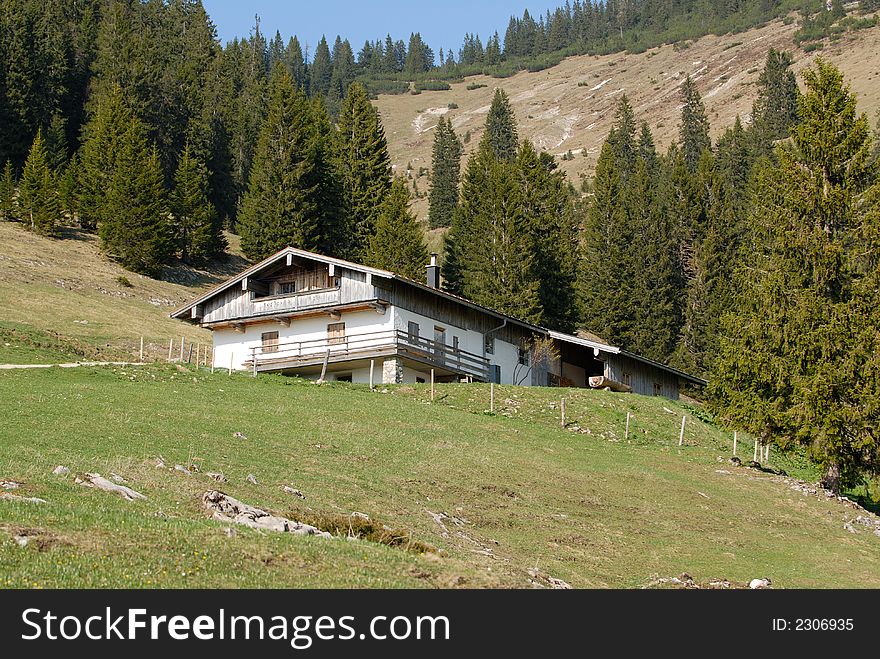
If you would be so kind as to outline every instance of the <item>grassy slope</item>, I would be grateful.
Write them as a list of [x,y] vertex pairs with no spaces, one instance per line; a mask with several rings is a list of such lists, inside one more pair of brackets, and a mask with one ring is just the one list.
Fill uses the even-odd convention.
[[[210,341],[210,332],[189,327],[168,318],[167,313],[202,290],[241,268],[242,260],[236,257],[213,273],[185,268],[168,269],[165,276],[171,281],[158,281],[130,273],[100,255],[94,236],[65,229],[64,240],[51,240],[31,234],[19,225],[0,221],[0,363],[56,362],[83,359],[131,359],[138,354],[140,337],[144,336],[149,356],[167,355],[168,342],[185,334],[194,341]],[[125,277],[132,286],[121,285],[118,277]]]
[[[767,575],[780,587],[880,586],[880,537],[842,529],[855,512],[836,503],[801,495],[770,476],[718,462],[730,452],[719,429],[695,420],[689,423],[684,449],[677,448],[678,423],[686,407],[666,400],[589,391],[569,392],[568,415],[590,435],[560,430],[552,404],[560,390],[498,389],[499,415],[482,414],[489,398],[486,385],[444,385],[432,405],[425,388],[399,387],[384,394],[345,384],[321,386],[275,376],[231,376],[158,367],[0,372],[0,477],[27,483],[19,493],[48,499],[45,505],[0,501],[0,586],[528,586],[531,567],[580,587],[633,587],[685,571],[704,581],[716,576],[741,581]],[[297,517],[358,511],[448,552],[448,556],[418,556],[369,542],[302,538],[242,529],[229,539],[221,523],[208,519],[200,505],[200,494],[216,485],[206,477],[154,468],[157,454],[171,465],[195,460],[206,471],[223,471],[230,482],[218,487],[239,499]],[[50,474],[57,463],[77,471],[118,472],[149,499],[133,503]],[[466,519],[461,528],[448,520],[446,538],[426,510]],[[22,549],[9,538],[23,527],[44,534]],[[625,410],[634,412],[633,440],[622,441]],[[306,493],[303,502],[280,490],[288,482]],[[245,482],[249,472],[258,477],[258,486]]]
[[[640,53],[569,57],[556,67],[534,73],[522,72],[505,80],[478,75],[452,85],[450,91],[380,96],[376,103],[382,115],[393,164],[400,175],[411,163],[414,177],[421,167],[430,168],[434,129],[441,113],[452,120],[460,136],[472,133],[466,152],[476,149],[495,87],[507,90],[517,117],[520,137],[532,140],[537,147],[561,156],[571,149],[575,158],[558,162],[573,183],[579,186],[581,175],[591,176],[601,147],[613,122],[616,105],[626,92],[638,119],[647,121],[661,151],[677,138],[680,110],[679,87],[689,73],[703,96],[715,139],[739,117],[748,122],[757,91],[756,84],[770,47],[792,52],[796,72],[811,64],[818,55],[841,67],[859,99],[860,111],[867,112],[873,122],[880,103],[878,64],[880,60],[880,27],[847,34],[837,41],[826,41],[823,50],[806,53],[791,41],[798,25],[776,22],[738,34],[704,37],[683,48],[670,45]],[[427,216],[427,196],[415,201],[414,208],[421,219]],[[428,193],[430,180],[424,176],[416,180],[420,193]],[[428,236],[433,248],[439,244],[439,236]],[[487,85],[474,91],[466,88],[472,83]]]

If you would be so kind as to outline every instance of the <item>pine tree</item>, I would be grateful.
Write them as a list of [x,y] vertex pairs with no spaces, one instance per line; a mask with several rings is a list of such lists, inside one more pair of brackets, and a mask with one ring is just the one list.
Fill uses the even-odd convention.
[[391,171],[386,139],[379,114],[370,102],[366,89],[359,83],[353,83],[350,87],[339,117],[338,170],[341,182],[343,206],[347,227],[347,245],[339,245],[339,252],[350,260],[359,262],[364,258],[371,238],[374,233],[379,211],[390,187]]
[[66,134],[67,121],[60,114],[56,113],[52,117],[46,131],[45,140],[47,155],[47,161],[50,168],[57,174],[61,173],[68,160],[68,150]]
[[431,228],[446,227],[450,226],[454,211],[458,203],[460,175],[460,164],[463,145],[452,127],[452,123],[441,116],[435,131],[432,159],[432,168],[431,187],[429,197],[429,220]]
[[338,257],[342,256],[341,246],[347,244],[347,230],[342,204],[342,186],[338,169],[339,164],[338,151],[338,135],[321,96],[316,96],[311,102],[312,117],[314,130],[313,139],[315,150],[315,175],[317,182],[317,196],[320,219],[320,232],[317,248],[320,253]]
[[259,260],[287,246],[313,250],[317,248],[321,237],[321,210],[319,206],[319,188],[315,129],[310,105],[303,92],[296,90],[288,71],[279,65],[273,73],[268,115],[262,127],[251,171],[248,191],[243,200],[238,219],[243,253],[252,260]]
[[799,93],[794,73],[790,70],[793,60],[789,53],[771,48],[768,52],[765,66],[758,80],[758,95],[752,108],[753,126],[763,150],[769,154],[771,142],[788,136],[790,127],[798,121],[798,99]]
[[164,178],[157,149],[148,145],[144,128],[138,119],[132,119],[120,143],[115,165],[106,194],[107,198],[106,214],[98,230],[103,250],[128,270],[156,278],[173,252],[173,239],[169,223],[165,199]]
[[4,166],[2,174],[0,177],[0,220],[11,221],[17,219],[17,215],[15,202],[16,184],[13,168],[11,161],[7,160]]
[[110,185],[123,136],[130,127],[132,116],[129,110],[124,105],[121,88],[117,87],[112,88],[98,103],[93,116],[84,129],[79,171],[79,220],[82,227],[87,230],[94,231],[107,215],[106,205],[107,199],[106,192]]
[[463,181],[460,204],[455,213],[447,244],[445,276],[447,290],[460,292],[469,299],[526,321],[539,322],[542,313],[537,281],[533,273],[533,243],[523,206],[516,165],[495,158],[489,139],[484,136],[479,148],[469,161]]
[[57,235],[57,228],[60,217],[60,212],[55,175],[48,163],[48,156],[41,130],[38,130],[23,169],[19,187],[18,204],[22,218],[34,232],[47,236]]
[[875,431],[877,424],[877,347],[876,321],[880,223],[876,194],[868,189],[877,174],[870,159],[871,141],[867,116],[856,114],[856,99],[837,69],[821,60],[803,74],[807,90],[800,103],[800,122],[792,128],[792,141],[776,148],[777,164],[765,160],[760,169],[754,209],[749,218],[752,231],[745,253],[752,256],[738,279],[738,309],[723,320],[724,335],[709,390],[716,415],[732,424],[780,444],[800,443],[825,471],[824,484],[834,491],[857,481],[861,470],[880,470],[880,449]]
[[627,217],[624,189],[622,185],[619,165],[611,141],[606,140],[600,153],[593,181],[593,197],[586,217],[582,240],[582,259],[579,272],[580,287],[585,328],[612,343],[625,345],[633,333],[633,287],[635,275],[629,253],[636,239]]
[[532,273],[538,282],[538,293],[541,309],[540,323],[549,328],[569,332],[576,331],[579,318],[579,313],[576,288],[578,252],[578,224],[564,174],[558,170],[555,160],[547,153],[538,154],[530,141],[524,141],[515,164],[526,227],[531,240],[534,260]]
[[496,159],[512,162],[516,157],[518,149],[518,136],[515,117],[507,95],[503,89],[497,88],[495,92],[486,121],[484,140],[487,139],[493,154]]
[[667,362],[675,349],[681,323],[681,291],[680,270],[677,258],[677,244],[673,218],[667,211],[660,187],[662,183],[657,155],[653,146],[653,138],[644,124],[639,142],[639,157],[625,194],[627,211],[634,232],[639,238],[633,246],[633,253],[636,260],[633,287],[633,306],[635,321],[628,340],[627,349],[660,362]]
[[711,141],[709,137],[709,123],[706,113],[705,108],[694,81],[688,76],[682,86],[681,96],[684,103],[681,114],[680,136],[679,140],[685,165],[691,173],[696,172],[698,163],[704,151],[711,148]]
[[325,37],[323,35],[316,48],[315,54],[310,69],[310,93],[314,95],[327,95],[331,87],[331,81],[333,70],[329,46]]
[[414,280],[421,281],[428,261],[428,255],[421,226],[415,216],[409,211],[410,197],[407,185],[403,178],[395,177],[377,218],[375,234],[371,238],[365,261],[370,266],[391,271]]
[[191,154],[188,144],[179,158],[174,180],[174,187],[169,199],[176,245],[182,260],[187,263],[202,263],[223,253],[226,245],[216,211],[208,198],[208,174],[204,164]]

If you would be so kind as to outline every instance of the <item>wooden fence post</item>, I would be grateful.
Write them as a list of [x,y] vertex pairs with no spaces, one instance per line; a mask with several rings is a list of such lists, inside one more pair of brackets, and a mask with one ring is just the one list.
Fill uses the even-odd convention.
[[561,398],[561,427],[564,429],[566,426],[566,421],[565,416],[566,418],[565,398]]
[[185,337],[181,336],[180,353],[180,361],[183,362],[184,357],[184,353]]
[[188,364],[192,363],[193,344],[191,343],[189,347],[189,350],[187,354],[187,362]]
[[172,359],[173,342],[173,338],[169,341],[168,362],[171,363]]
[[433,402],[435,398],[435,371],[432,367],[431,372],[431,401]]
[[680,432],[680,434],[678,446],[682,446],[683,442],[686,420],[686,415],[683,415],[682,420]]
[[765,448],[765,453],[763,462],[769,465],[770,444],[771,443],[768,443]]
[[322,367],[321,375],[318,381],[320,383],[324,382],[331,352],[329,348],[325,354],[325,355]]
[[232,376],[233,366],[234,352],[231,352],[230,355],[229,366],[228,375]]
[[144,362],[144,338],[142,335],[140,338],[140,343],[139,362],[142,363]]
[[212,350],[211,368],[211,372],[213,375],[215,369],[216,351],[216,347],[213,347]]
[[370,390],[374,390],[374,372],[375,360],[371,358],[370,362],[369,381],[369,386]]
[[758,461],[758,441],[757,439],[755,440],[753,461],[756,462]]
[[253,377],[256,378],[257,376],[257,361],[256,348],[252,348],[252,357]]
[[495,400],[494,389],[495,383],[491,381],[490,386],[490,412],[494,414],[494,406]]
[[630,420],[631,414],[628,410],[626,420],[625,439],[626,440],[628,440],[630,427]]
[[734,431],[733,442],[733,455],[736,456],[737,452],[737,445],[738,435],[737,431]]

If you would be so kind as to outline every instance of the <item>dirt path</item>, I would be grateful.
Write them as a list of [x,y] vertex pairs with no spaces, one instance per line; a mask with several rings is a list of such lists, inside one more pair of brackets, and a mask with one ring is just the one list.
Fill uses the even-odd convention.
[[54,367],[67,368],[71,368],[85,366],[142,366],[146,363],[134,362],[117,362],[95,361],[89,361],[87,362],[59,363],[55,364],[0,364],[0,370],[25,369],[50,368]]

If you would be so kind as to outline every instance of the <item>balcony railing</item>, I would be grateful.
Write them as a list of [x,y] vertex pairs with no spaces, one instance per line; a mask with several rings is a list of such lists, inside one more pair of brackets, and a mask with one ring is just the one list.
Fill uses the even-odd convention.
[[485,380],[489,378],[489,360],[482,356],[396,329],[386,331],[355,334],[302,341],[287,339],[251,349],[251,357],[247,365],[255,370],[270,370],[274,368],[288,368],[318,362],[327,357],[331,360],[367,358],[377,355],[397,355],[411,358],[435,367]]

